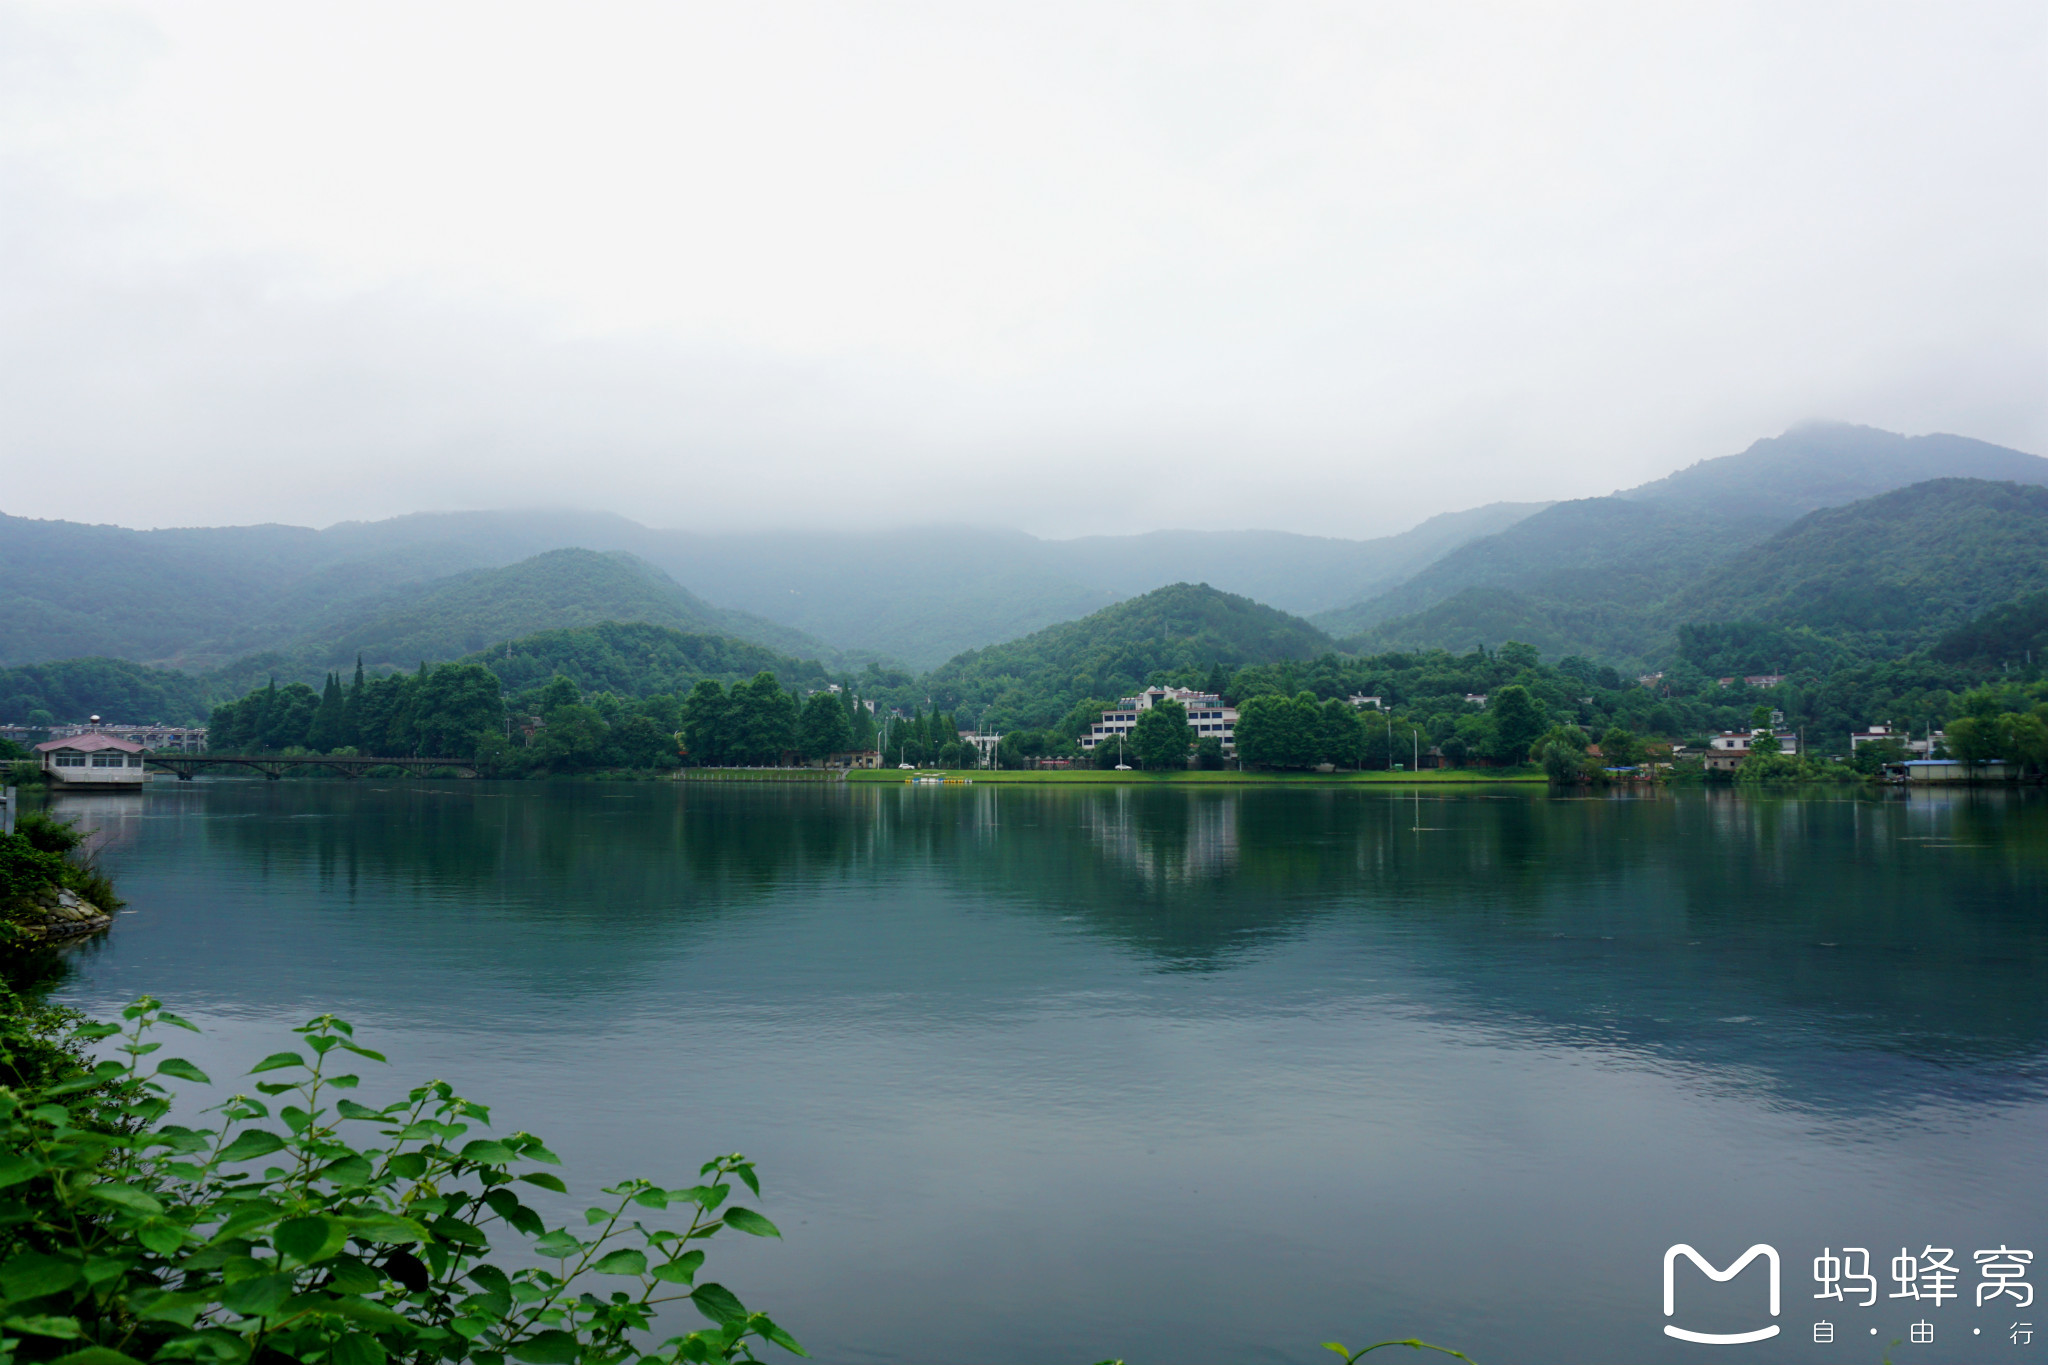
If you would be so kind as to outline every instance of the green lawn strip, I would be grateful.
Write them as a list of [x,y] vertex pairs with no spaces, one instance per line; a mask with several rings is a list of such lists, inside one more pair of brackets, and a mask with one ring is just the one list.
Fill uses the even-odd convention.
[[985,770],[957,771],[922,769],[913,773],[889,769],[852,771],[848,780],[863,783],[904,783],[913,777],[967,779],[977,784],[1113,783],[1139,785],[1185,784],[1230,785],[1337,785],[1360,784],[1397,785],[1469,785],[1511,783],[1541,783],[1548,780],[1539,769],[1447,769],[1416,772],[1382,771],[1322,773],[1210,771],[1191,771],[1156,773],[1095,770]]

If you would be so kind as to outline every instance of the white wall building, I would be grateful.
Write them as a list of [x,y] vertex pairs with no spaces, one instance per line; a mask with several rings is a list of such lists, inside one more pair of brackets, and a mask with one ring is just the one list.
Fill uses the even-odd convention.
[[[1754,735],[1748,731],[1722,732],[1713,737],[1704,756],[1705,766],[1711,770],[1734,770],[1749,755]],[[1780,732],[1776,734],[1778,752],[1795,756],[1800,753],[1799,736],[1794,732]]]
[[1877,725],[1862,731],[1852,732],[1849,739],[1850,749],[1852,754],[1862,745],[1883,740],[1895,740],[1901,743],[1907,753],[1917,755],[1924,759],[1930,756],[1931,748],[1945,737],[1943,732],[1937,731],[1926,737],[1914,739],[1909,732],[1898,731],[1887,725]]
[[139,788],[147,779],[143,747],[129,740],[99,733],[89,733],[50,741],[37,745],[35,750],[43,770],[51,774],[61,786],[100,788]]
[[1083,750],[1091,750],[1104,741],[1115,743],[1117,735],[1127,735],[1134,726],[1139,714],[1161,701],[1170,700],[1178,702],[1187,710],[1189,727],[1194,731],[1197,741],[1208,738],[1219,739],[1226,753],[1234,753],[1234,733],[1238,715],[1236,708],[1226,705],[1219,696],[1190,689],[1154,687],[1136,696],[1122,699],[1117,707],[1102,712],[1102,719],[1079,739]]

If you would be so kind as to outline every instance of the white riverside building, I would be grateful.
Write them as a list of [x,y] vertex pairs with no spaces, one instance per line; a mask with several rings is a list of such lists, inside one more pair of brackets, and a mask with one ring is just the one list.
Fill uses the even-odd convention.
[[1212,738],[1219,739],[1226,754],[1234,753],[1234,732],[1238,717],[1236,708],[1226,705],[1219,696],[1185,688],[1153,687],[1135,696],[1122,699],[1116,708],[1103,711],[1101,721],[1092,725],[1089,733],[1080,737],[1081,748],[1091,751],[1105,740],[1114,743],[1118,735],[1128,735],[1140,714],[1161,701],[1177,701],[1187,710],[1189,726],[1197,740]]

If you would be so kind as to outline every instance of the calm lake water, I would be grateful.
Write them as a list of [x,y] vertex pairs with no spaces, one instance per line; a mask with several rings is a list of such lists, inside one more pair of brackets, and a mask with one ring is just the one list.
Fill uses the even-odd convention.
[[[579,1194],[630,1173],[681,1184],[707,1155],[741,1149],[759,1160],[783,1242],[720,1238],[710,1272],[830,1361],[1177,1362],[1330,1360],[1316,1343],[1420,1335],[1496,1365],[1571,1361],[1869,1361],[1924,1321],[1936,1342],[1895,1348],[1894,1361],[2048,1360],[2048,1303],[1977,1302],[1977,1249],[2048,1250],[2048,802],[2000,792],[1798,798],[1697,792],[1636,799],[1555,799],[1539,791],[1202,790],[216,781],[157,785],[141,797],[71,797],[132,904],[105,942],[81,952],[68,999],[94,1011],[152,992],[208,1029],[181,1050],[219,1077],[275,1048],[279,1029],[332,1009],[392,1057],[391,1087],[439,1075],[556,1147]],[[1781,1253],[1783,1312],[1769,1317],[1765,1259],[1720,1285],[1679,1261],[1676,1316],[1663,1313],[1663,1255],[1678,1242],[1723,1268],[1757,1242]],[[1893,1259],[1951,1248],[1959,1300],[1896,1298]],[[1815,1258],[1868,1248],[1877,1301],[1816,1299]],[[1699,1346],[1663,1335],[1667,1323],[1709,1334],[1783,1328],[1754,1346]]]

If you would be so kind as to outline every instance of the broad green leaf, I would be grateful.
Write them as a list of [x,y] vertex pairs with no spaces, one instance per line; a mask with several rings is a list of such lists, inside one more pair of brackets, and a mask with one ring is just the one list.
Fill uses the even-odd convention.
[[337,1112],[341,1118],[349,1120],[372,1120],[388,1117],[383,1111],[371,1108],[349,1099],[343,1098],[337,1102]]
[[707,1318],[722,1325],[745,1321],[748,1312],[734,1294],[723,1286],[714,1282],[697,1287],[690,1296],[691,1300]]
[[291,1067],[305,1068],[307,1064],[301,1056],[294,1052],[280,1052],[272,1054],[261,1061],[247,1073],[251,1075]]
[[386,1328],[401,1328],[408,1325],[408,1320],[401,1315],[380,1305],[361,1298],[349,1296],[336,1298],[329,1303],[327,1311],[349,1320]]
[[319,1176],[337,1185],[359,1185],[367,1183],[374,1173],[369,1161],[358,1155],[353,1154],[330,1164],[318,1172]]
[[389,1170],[395,1175],[403,1179],[415,1180],[424,1175],[428,1165],[426,1157],[418,1152],[410,1152],[393,1156],[388,1163]]
[[89,1196],[125,1208],[152,1215],[161,1214],[164,1208],[157,1199],[143,1191],[119,1182],[102,1182],[88,1187],[84,1192]]
[[495,1165],[508,1164],[518,1159],[516,1154],[504,1144],[494,1140],[478,1139],[470,1142],[461,1149],[460,1156],[464,1159],[482,1164]]
[[301,1264],[312,1264],[331,1256],[342,1248],[349,1233],[349,1227],[339,1220],[315,1215],[290,1219],[278,1225],[271,1237],[277,1250]]
[[737,1205],[726,1211],[723,1220],[727,1226],[751,1235],[767,1237],[781,1237],[779,1229],[766,1217],[752,1210]]
[[142,1365],[136,1359],[114,1349],[102,1346],[93,1346],[59,1357],[51,1365]]
[[177,1292],[146,1290],[133,1295],[130,1302],[137,1316],[145,1320],[168,1322],[188,1328],[192,1326],[197,1314],[213,1302],[213,1294],[206,1292]]
[[380,1052],[353,1044],[345,1041],[342,1046],[351,1053],[380,1062],[388,1062],[387,1057]]
[[580,1352],[580,1344],[575,1336],[565,1330],[551,1329],[537,1333],[532,1337],[508,1346],[508,1353],[516,1360],[529,1365],[573,1365]]
[[9,1301],[17,1303],[42,1297],[62,1290],[81,1279],[82,1269],[77,1263],[33,1251],[19,1253],[0,1266],[0,1289]]
[[[43,1170],[43,1163],[33,1156],[22,1154],[9,1154],[0,1157],[0,1189],[13,1185],[31,1178]],[[541,1183],[536,1177],[527,1177],[537,1183]]]
[[693,1281],[694,1275],[705,1259],[705,1253],[701,1250],[692,1250],[677,1258],[657,1265],[652,1272],[653,1278],[664,1282],[688,1284]]
[[534,1244],[535,1253],[553,1259],[565,1259],[574,1256],[583,1249],[583,1243],[563,1230],[555,1230],[536,1240]]
[[519,1134],[519,1153],[523,1159],[554,1165],[561,1164],[560,1158],[530,1134]]
[[211,1079],[191,1062],[181,1058],[173,1058],[162,1061],[158,1066],[159,1073],[202,1084],[209,1084]]
[[377,1271],[353,1254],[341,1253],[322,1263],[328,1275],[328,1287],[341,1294],[366,1294],[375,1292],[383,1285],[383,1278]]
[[186,1234],[178,1225],[159,1220],[150,1220],[139,1227],[136,1232],[137,1238],[145,1248],[159,1255],[171,1255],[185,1244]]
[[126,1273],[133,1265],[135,1259],[131,1254],[124,1256],[89,1256],[83,1267],[83,1277],[87,1286],[95,1288]]
[[248,1129],[240,1133],[221,1153],[219,1159],[224,1162],[237,1162],[249,1160],[283,1150],[287,1144],[281,1137],[263,1130]]
[[292,1277],[287,1274],[269,1274],[248,1279],[227,1287],[220,1296],[221,1303],[231,1311],[245,1316],[260,1317],[272,1314],[292,1295]]
[[374,1213],[343,1219],[353,1234],[372,1242],[403,1244],[427,1241],[428,1236],[424,1228],[414,1221],[388,1214]]
[[620,1249],[607,1254],[598,1260],[591,1268],[597,1274],[642,1275],[646,1273],[647,1265],[644,1253],[636,1249]]
[[68,1316],[38,1315],[8,1317],[0,1325],[9,1330],[30,1335],[62,1339],[82,1339],[84,1335],[76,1319]]
[[337,1340],[330,1351],[329,1358],[333,1365],[384,1365],[386,1358],[385,1350],[375,1337],[362,1333],[352,1333]]
[[788,1332],[762,1314],[755,1314],[753,1320],[765,1338],[785,1350],[795,1355],[807,1357],[807,1353]]
[[528,1236],[539,1237],[545,1232],[545,1226],[537,1212],[521,1203],[511,1191],[504,1189],[492,1189],[484,1195],[485,1203],[514,1229]]
[[549,1173],[526,1173],[516,1177],[520,1180],[557,1193],[566,1194],[568,1190],[564,1182],[558,1177]]

